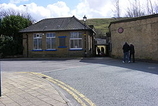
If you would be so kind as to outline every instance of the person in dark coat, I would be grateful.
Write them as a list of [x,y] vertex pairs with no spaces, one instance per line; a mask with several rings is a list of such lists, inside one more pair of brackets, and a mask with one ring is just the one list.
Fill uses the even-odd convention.
[[104,56],[104,47],[101,47],[101,55]]
[[130,62],[132,57],[132,61],[134,64],[135,60],[135,52],[134,45],[132,44],[130,44],[130,58],[129,56]]
[[124,43],[126,44],[124,44],[122,49],[123,49],[124,56],[123,58],[123,62],[124,64],[127,60],[128,64],[130,62],[129,57],[129,52],[130,48],[127,42]]
[[99,47],[97,47],[98,56],[102,55],[101,54],[101,52]]

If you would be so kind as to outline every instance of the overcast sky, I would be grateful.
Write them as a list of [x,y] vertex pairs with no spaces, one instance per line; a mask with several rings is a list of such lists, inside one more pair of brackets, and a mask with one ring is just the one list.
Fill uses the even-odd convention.
[[[36,21],[38,21],[45,18],[64,17],[69,17],[74,15],[75,16],[80,19],[85,15],[88,17],[86,18],[110,18],[115,16],[114,12],[112,11],[116,8],[114,8],[114,4],[116,0],[59,0],[61,1],[57,0],[0,0],[0,4],[1,10],[13,9],[16,10],[23,12],[29,13]],[[120,0],[121,16],[123,16],[125,15],[125,11],[129,5],[129,1],[135,1],[133,0]],[[139,0],[143,6],[143,3],[147,0]],[[151,0],[153,4],[158,1],[156,0]]]

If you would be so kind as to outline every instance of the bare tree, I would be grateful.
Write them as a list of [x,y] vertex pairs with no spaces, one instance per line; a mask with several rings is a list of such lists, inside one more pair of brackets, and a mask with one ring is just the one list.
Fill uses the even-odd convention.
[[[154,14],[158,13],[158,1],[153,2],[152,0],[148,0],[141,2],[139,1],[141,0],[128,0],[128,1],[130,5],[131,6],[127,7],[125,16],[128,17],[139,17],[141,16]],[[120,0],[114,0],[113,3],[114,4],[113,8],[114,18],[116,19],[120,18],[121,9],[120,2],[119,4]]]
[[154,7],[153,10],[155,14],[158,13],[158,1],[154,3]]
[[158,4],[155,8],[155,13],[158,13]]
[[129,17],[139,17],[145,15],[145,11],[144,11],[142,6],[141,8],[141,5],[139,1],[135,0],[132,4],[129,0],[131,6],[127,8],[127,11],[126,16]]
[[154,9],[152,8],[154,8],[152,4],[151,0],[147,0],[147,14],[153,14],[154,13]]
[[120,11],[119,0],[117,0],[116,2],[116,6],[117,16],[118,19],[120,16]]
[[15,16],[22,16],[24,18],[29,19],[33,24],[35,21],[31,16],[30,14],[18,11],[16,11],[12,9],[5,10],[1,9],[0,12],[0,17],[3,17],[1,18],[8,16],[14,15]]
[[115,0],[114,3],[114,10],[113,11],[115,15],[115,18],[120,18],[120,7],[119,0]]

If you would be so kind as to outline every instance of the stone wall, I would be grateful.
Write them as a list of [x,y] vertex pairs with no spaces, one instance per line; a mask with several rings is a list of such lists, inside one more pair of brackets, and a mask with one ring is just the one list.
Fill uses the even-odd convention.
[[[134,44],[136,53],[135,55],[137,59],[154,60],[158,61],[158,17],[150,17],[148,18],[140,18],[133,20],[129,20],[118,22],[114,23],[116,22],[111,23],[110,27],[109,28],[111,33],[111,37],[112,49],[111,55],[115,57],[122,58],[123,56],[122,47],[125,41],[126,42]],[[121,33],[118,32],[119,27],[120,28],[123,28],[123,32]]]

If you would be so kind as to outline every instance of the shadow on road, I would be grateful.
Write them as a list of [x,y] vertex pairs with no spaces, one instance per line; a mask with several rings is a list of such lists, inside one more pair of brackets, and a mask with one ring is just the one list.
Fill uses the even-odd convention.
[[107,57],[97,57],[95,58],[84,58],[79,61],[81,62],[92,63],[96,64],[100,64],[114,66],[126,68],[137,71],[141,71],[154,74],[158,74],[158,64],[156,63],[151,63],[138,61],[134,63],[122,63],[122,61],[118,59],[115,59]]
[[[21,70],[22,68],[23,72],[25,68],[27,71],[29,67],[29,70],[39,70],[40,67],[41,69],[46,70],[59,69],[63,68],[65,69],[70,67],[84,65],[82,64],[78,64],[78,62],[80,63],[84,63],[97,64],[108,65],[113,66],[126,68],[130,69],[134,71],[141,71],[154,74],[158,74],[158,63],[150,63],[146,62],[136,61],[136,63],[122,63],[122,60],[110,58],[108,57],[95,57],[91,58],[22,58],[4,59],[0,59],[0,61],[18,61],[20,62],[21,60],[21,65],[20,67],[18,62],[17,65],[16,63],[12,66],[10,66],[11,69],[8,69],[9,67],[6,68],[9,70],[16,68],[15,72],[17,69]],[[61,66],[59,64],[65,64]],[[32,65],[32,64],[36,64],[37,65]],[[70,61],[68,60],[72,60],[73,61]],[[24,62],[26,61],[27,63]],[[12,64],[14,63],[9,63]],[[46,64],[41,64],[44,63]]]
[[[76,59],[77,58],[60,58],[56,57],[58,58],[4,58],[0,59],[0,61],[64,61]],[[80,59],[80,58],[79,57],[79,59]]]

